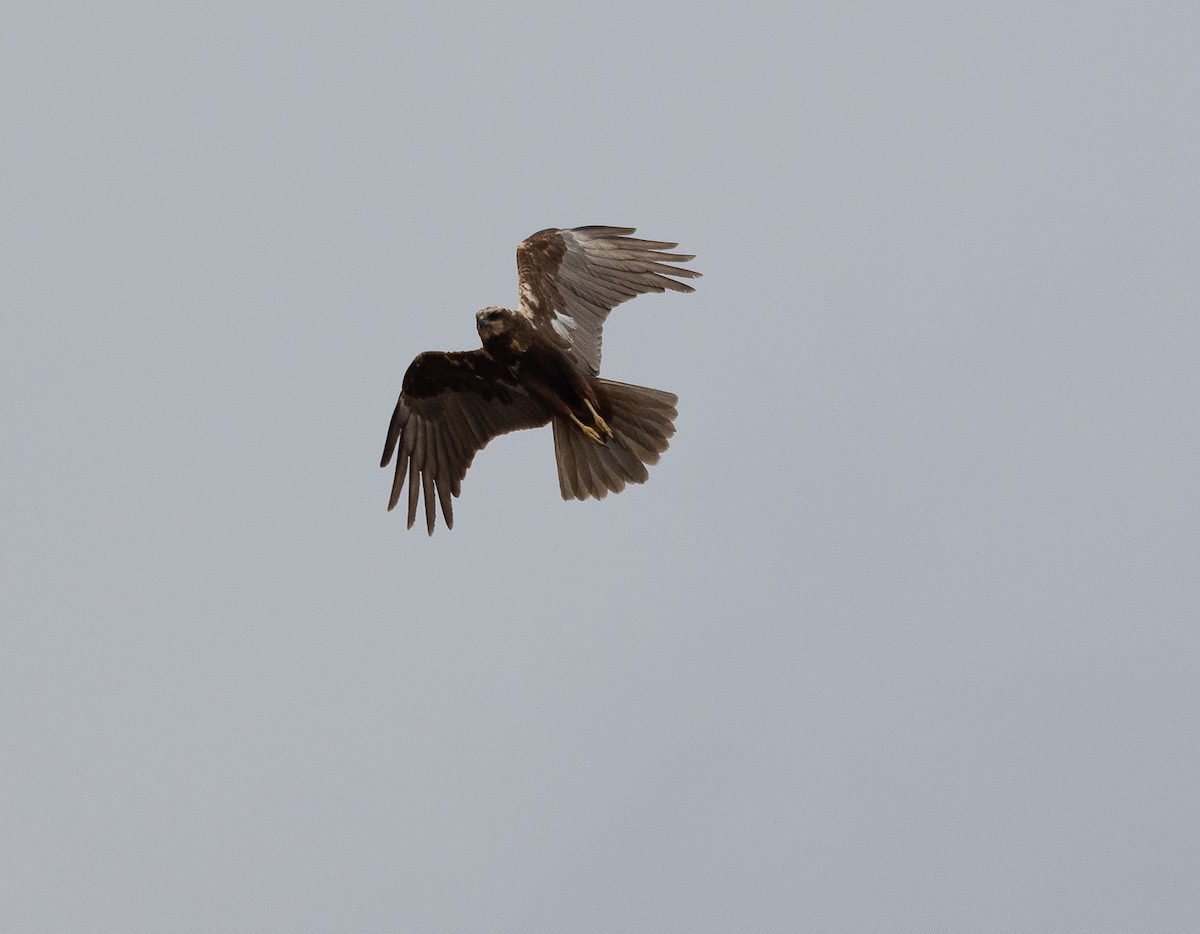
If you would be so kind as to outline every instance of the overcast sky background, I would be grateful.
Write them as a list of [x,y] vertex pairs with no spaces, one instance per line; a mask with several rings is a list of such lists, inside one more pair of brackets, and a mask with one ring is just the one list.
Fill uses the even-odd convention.
[[[1198,352],[1200,348],[1200,20],[1194,3],[805,4],[770,13],[740,4],[545,5],[208,3],[10,4],[0,36],[0,399],[0,927],[9,932],[408,931],[582,932],[1195,930],[1200,913]],[[601,502],[560,501],[549,429],[500,438],[476,459],[456,506],[456,530],[429,538],[385,510],[390,478],[376,463],[404,369],[418,351],[475,347],[474,310],[516,301],[514,246],[535,229],[586,224],[631,225],[697,254],[697,293],[641,297],[608,320],[603,374],[679,393],[678,435],[648,483]]]

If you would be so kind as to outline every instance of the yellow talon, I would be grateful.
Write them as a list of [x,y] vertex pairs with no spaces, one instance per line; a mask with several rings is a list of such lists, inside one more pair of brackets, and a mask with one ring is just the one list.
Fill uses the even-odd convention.
[[603,445],[605,442],[599,433],[591,427],[583,423],[572,413],[570,417],[586,436],[597,445]]
[[610,438],[614,437],[613,431],[588,400],[585,399],[585,405],[593,418],[596,428]]

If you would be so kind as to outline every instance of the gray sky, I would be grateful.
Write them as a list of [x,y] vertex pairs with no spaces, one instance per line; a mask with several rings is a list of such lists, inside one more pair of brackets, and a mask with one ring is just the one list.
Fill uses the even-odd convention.
[[[1200,915],[1198,437],[1200,27],[1194,3],[820,4],[758,14],[731,5],[518,3],[400,13],[393,4],[53,4],[16,3],[0,36],[0,309],[0,453],[0,927],[7,931],[955,932],[1193,930]],[[560,501],[549,430],[502,437],[477,458],[456,507],[456,530],[430,538],[385,509],[390,477],[376,465],[404,368],[418,351],[475,347],[474,310],[516,301],[514,246],[537,228],[624,224],[697,253],[697,293],[639,298],[608,320],[603,374],[680,394],[678,435],[648,483],[597,504]]]

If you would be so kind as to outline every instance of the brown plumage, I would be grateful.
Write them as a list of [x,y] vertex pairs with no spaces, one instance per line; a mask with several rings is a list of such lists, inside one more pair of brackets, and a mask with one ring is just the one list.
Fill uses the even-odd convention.
[[517,311],[489,306],[475,315],[482,348],[473,351],[421,353],[408,368],[388,430],[381,467],[398,454],[388,509],[394,508],[408,479],[408,527],[412,528],[422,490],[427,530],[432,535],[439,503],[448,528],[453,526],[452,502],[475,454],[497,435],[552,423],[561,495],[566,499],[602,498],[648,478],[647,466],[657,463],[674,431],[676,395],[599,378],[602,326],[614,306],[646,292],[694,291],[677,279],[700,277],[698,272],[668,264],[691,261],[693,256],[669,253],[677,244],[631,238],[632,228],[584,227],[571,230],[546,229],[527,238],[517,249],[520,301]]

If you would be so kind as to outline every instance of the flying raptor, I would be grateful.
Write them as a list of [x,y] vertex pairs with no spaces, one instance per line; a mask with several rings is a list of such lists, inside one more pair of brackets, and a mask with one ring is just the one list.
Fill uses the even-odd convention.
[[560,490],[564,499],[602,498],[648,478],[647,466],[657,463],[674,431],[677,397],[672,393],[599,378],[602,327],[612,308],[640,294],[670,290],[687,293],[694,290],[678,279],[699,277],[699,272],[674,265],[695,257],[668,252],[678,244],[632,238],[634,228],[589,226],[572,229],[545,229],[527,238],[516,248],[520,299],[517,310],[491,306],[476,313],[476,326],[483,347],[472,351],[420,353],[408,368],[387,434],[380,467],[397,458],[388,509],[397,504],[407,477],[408,528],[413,527],[422,490],[427,531],[433,534],[438,502],[448,528],[453,528],[452,498],[460,495],[461,483],[476,453],[494,437],[516,430],[552,424]]

